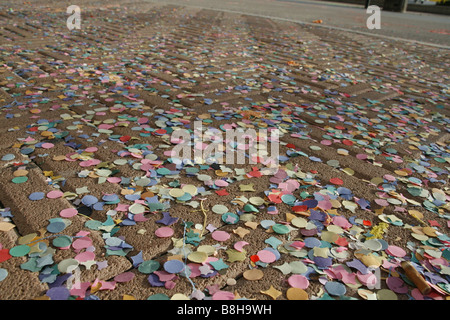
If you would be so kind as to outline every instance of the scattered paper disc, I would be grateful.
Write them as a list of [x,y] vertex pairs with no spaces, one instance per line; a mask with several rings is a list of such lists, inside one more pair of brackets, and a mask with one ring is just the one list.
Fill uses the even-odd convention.
[[60,216],[65,218],[69,218],[74,216],[78,214],[78,213],[77,209],[73,208],[68,208],[60,211]]
[[400,247],[394,245],[390,245],[386,250],[386,252],[390,255],[401,258],[405,256],[406,255],[406,251]]
[[197,251],[195,251],[191,253],[186,257],[192,262],[197,263],[203,263],[208,258],[208,254],[205,252]]
[[229,239],[230,238],[230,234],[224,231],[219,230],[215,230],[211,235],[214,240],[219,241],[225,241]]
[[306,291],[300,288],[290,287],[286,292],[286,296],[288,300],[309,300],[308,295]]
[[290,286],[295,288],[306,289],[309,285],[309,281],[305,276],[297,274],[290,276],[287,280]]
[[380,300],[398,300],[396,293],[391,290],[387,289],[382,289],[377,292],[377,299]]
[[155,235],[161,238],[171,237],[174,233],[174,230],[172,228],[168,227],[160,227],[162,228],[158,228],[155,232]]
[[215,205],[210,209],[215,213],[218,214],[223,214],[229,211],[229,209],[224,205],[217,204]]
[[247,280],[254,281],[262,279],[264,275],[263,271],[259,269],[253,268],[255,269],[251,269],[247,270],[243,273],[243,277]]
[[164,263],[163,267],[166,272],[174,274],[177,273],[181,272],[184,268],[184,266],[185,266],[183,262],[179,260],[173,259],[174,260],[170,260]]

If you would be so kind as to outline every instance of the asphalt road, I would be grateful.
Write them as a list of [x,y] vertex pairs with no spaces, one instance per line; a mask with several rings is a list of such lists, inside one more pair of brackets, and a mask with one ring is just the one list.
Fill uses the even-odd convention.
[[337,2],[294,0],[241,0],[237,1],[223,0],[150,0],[151,2],[173,4],[249,14],[309,24],[316,20],[322,20],[321,26],[338,29],[343,29],[370,35],[404,39],[410,41],[416,41],[444,47],[450,48],[450,18],[445,15],[411,12],[399,13],[395,12],[381,11],[381,28],[371,30],[367,29],[366,21],[370,16],[362,5],[335,3]]

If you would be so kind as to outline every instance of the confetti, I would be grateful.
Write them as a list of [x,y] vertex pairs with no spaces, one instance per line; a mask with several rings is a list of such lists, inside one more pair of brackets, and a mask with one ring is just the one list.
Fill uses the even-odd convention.
[[[53,19],[58,6],[40,12],[39,20],[21,13],[30,3],[13,6],[4,16],[14,16],[15,25],[1,34],[15,49],[2,51],[6,63],[0,71],[0,113],[5,125],[2,164],[0,230],[8,240],[0,244],[0,262],[10,261],[0,268],[0,281],[10,284],[12,274],[19,279],[25,272],[49,288],[45,292],[31,293],[32,298],[56,300],[88,299],[159,300],[223,300],[246,299],[302,300],[351,299],[380,300],[412,299],[443,300],[450,294],[448,236],[450,195],[448,185],[448,87],[444,51],[405,43],[400,49],[394,40],[379,42],[361,38],[349,40],[344,31],[332,33],[334,41],[316,35],[317,29],[278,21],[258,25],[256,17],[228,15],[219,19],[210,11],[189,12],[180,6],[171,8],[130,3],[102,10],[93,5],[86,32],[62,35],[56,31],[66,22]],[[433,289],[425,295],[406,277],[399,266],[408,260]],[[237,132],[248,134],[243,142],[228,135]],[[120,25],[119,35],[103,25]],[[23,287],[10,290],[24,297]],[[273,28],[284,32],[274,40]],[[52,20],[52,28],[42,28],[43,23]],[[390,59],[380,59],[380,48]],[[242,163],[226,161],[231,155]],[[36,40],[54,39],[50,45]],[[164,26],[164,36],[154,33]],[[357,47],[358,59],[350,59]],[[272,157],[273,147],[278,147],[278,154]],[[142,35],[153,34],[143,43]],[[12,297],[5,289],[0,296]],[[16,230],[21,237],[10,237]]]

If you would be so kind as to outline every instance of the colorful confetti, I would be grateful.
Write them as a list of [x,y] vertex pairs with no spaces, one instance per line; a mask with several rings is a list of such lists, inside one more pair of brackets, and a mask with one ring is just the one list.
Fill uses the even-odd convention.
[[[229,300],[240,299],[303,300],[395,300],[399,299],[442,300],[450,297],[450,228],[448,63],[446,51],[410,43],[400,46],[393,40],[370,39],[337,31],[330,40],[321,28],[225,12],[144,3],[110,4],[100,11],[96,2],[87,8],[82,30],[67,30],[65,9],[48,1],[40,4],[39,17],[32,13],[33,6],[26,2],[22,8],[1,5],[0,117],[3,122],[0,162],[0,295],[2,299],[97,300]],[[29,292],[18,291],[16,277],[26,277]],[[230,138],[230,132],[248,134],[244,141]],[[190,151],[182,156],[175,151],[184,146]],[[276,146],[279,152],[274,159],[271,152]]]

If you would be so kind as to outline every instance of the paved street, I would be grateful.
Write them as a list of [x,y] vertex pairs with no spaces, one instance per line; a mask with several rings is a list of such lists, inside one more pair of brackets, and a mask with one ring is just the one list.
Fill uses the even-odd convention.
[[[3,1],[0,5],[0,288],[0,300],[71,300],[76,299],[127,300],[165,299],[218,300],[247,299],[266,300],[441,300],[449,298],[450,157],[449,64],[448,35],[429,30],[449,30],[449,21],[434,15],[382,13],[382,27],[373,38],[365,28],[366,13],[358,6],[327,3],[255,0],[235,1],[79,1],[81,29],[68,30],[66,9],[73,1]],[[202,154],[212,146],[220,163],[210,163],[206,157],[181,156],[173,150],[183,145]],[[258,132],[243,142],[226,139],[225,132]],[[244,154],[245,163],[225,162],[225,152]],[[275,162],[271,157],[272,146],[279,147]],[[420,274],[414,279],[405,263]],[[179,129],[189,133],[187,137],[175,136]],[[201,123],[201,133],[194,124]]]
[[376,35],[425,42],[443,46],[450,47],[450,20],[447,15],[442,15],[414,12],[396,13],[398,12],[381,11],[381,29],[367,30],[366,21],[369,16],[362,5],[347,4],[334,2],[307,0],[244,0],[240,1],[200,0],[153,0],[150,2],[177,4],[194,7],[257,15],[310,24],[317,20],[322,20],[322,27],[341,28],[358,32],[369,35]]

